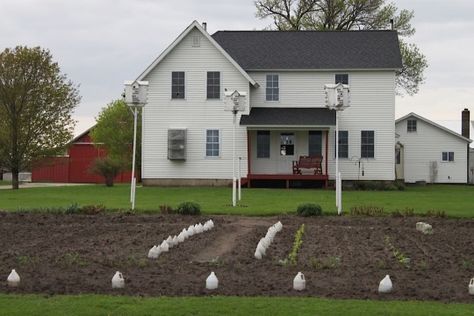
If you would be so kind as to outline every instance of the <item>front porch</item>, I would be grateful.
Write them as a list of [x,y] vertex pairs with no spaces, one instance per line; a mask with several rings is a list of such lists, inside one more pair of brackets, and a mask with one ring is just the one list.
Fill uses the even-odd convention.
[[328,179],[329,129],[336,124],[334,112],[324,108],[252,108],[250,114],[241,118],[240,125],[247,125],[247,152],[248,172],[246,180],[248,186],[252,187],[252,181],[283,181],[288,189],[293,182],[317,182],[326,188]]

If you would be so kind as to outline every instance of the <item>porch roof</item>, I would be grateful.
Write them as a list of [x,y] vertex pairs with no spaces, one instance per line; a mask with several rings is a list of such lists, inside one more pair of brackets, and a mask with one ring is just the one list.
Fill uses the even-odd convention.
[[242,115],[240,121],[240,125],[251,126],[334,126],[336,123],[336,117],[335,112],[326,108],[264,108],[256,107],[251,109],[249,115]]

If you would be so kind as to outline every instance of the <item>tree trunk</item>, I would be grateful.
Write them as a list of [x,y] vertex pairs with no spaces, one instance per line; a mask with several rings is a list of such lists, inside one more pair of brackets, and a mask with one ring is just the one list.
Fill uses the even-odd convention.
[[108,175],[105,178],[105,183],[107,187],[113,187],[114,183],[114,176]]
[[17,190],[19,189],[19,170],[17,168],[13,168],[15,169],[12,169],[12,189]]

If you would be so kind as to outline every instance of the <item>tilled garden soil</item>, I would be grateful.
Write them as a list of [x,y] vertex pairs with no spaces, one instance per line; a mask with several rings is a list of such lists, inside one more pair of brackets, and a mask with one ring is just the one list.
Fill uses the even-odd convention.
[[[90,293],[159,296],[193,295],[300,296],[370,299],[406,299],[472,302],[473,298],[468,295],[468,282],[474,275],[474,220],[465,219],[344,217],[303,218],[294,216],[264,217],[149,215],[104,214],[98,215],[71,215],[0,213],[0,276],[5,280],[11,269],[15,268],[21,277],[21,286],[15,289],[8,288],[4,280],[0,285],[0,292],[15,293],[71,294]],[[215,229],[192,237],[155,260],[146,258],[149,248],[192,224],[207,221],[211,217],[215,223]],[[256,260],[253,255],[259,239],[265,235],[267,228],[279,220],[283,223],[283,229],[276,237],[262,260]],[[291,250],[295,233],[303,222],[306,227],[296,266],[281,264]],[[382,295],[377,292],[379,281],[387,274],[391,276],[394,286],[393,293]],[[305,291],[297,292],[292,289],[292,281],[298,271],[304,272],[308,285]],[[126,288],[118,290],[111,289],[111,278],[117,270],[122,272],[126,280]],[[214,270],[219,280],[219,288],[213,292],[205,290],[205,278]],[[415,223],[422,220],[433,225],[434,235],[423,235],[415,230]],[[400,258],[409,258],[409,264],[404,264]],[[394,252],[398,252],[399,258],[395,258]]]

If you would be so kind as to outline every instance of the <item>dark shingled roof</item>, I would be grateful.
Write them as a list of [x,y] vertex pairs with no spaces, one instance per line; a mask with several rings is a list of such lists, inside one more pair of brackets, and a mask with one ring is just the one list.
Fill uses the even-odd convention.
[[402,65],[397,31],[219,31],[211,35],[244,70],[315,69],[335,70],[356,69],[399,69]]
[[251,110],[249,115],[241,115],[240,125],[264,126],[268,125],[291,126],[296,126],[300,125],[307,126],[333,126],[336,122],[335,112],[326,108],[273,108],[254,107]]

